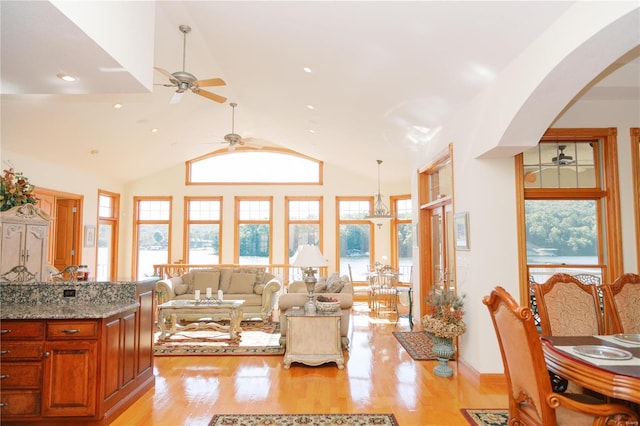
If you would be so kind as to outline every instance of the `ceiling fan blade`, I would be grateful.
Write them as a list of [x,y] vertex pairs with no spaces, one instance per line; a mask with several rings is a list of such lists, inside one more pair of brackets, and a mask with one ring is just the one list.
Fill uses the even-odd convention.
[[155,71],[156,70],[167,77],[170,80],[174,79],[173,75],[164,69],[159,67],[154,67]]
[[180,102],[184,94],[184,92],[182,92],[176,91],[172,96],[169,103],[172,104],[176,104]]
[[201,80],[195,81],[197,82],[193,83],[200,87],[205,87],[222,86],[226,85],[226,83],[223,79],[219,78],[212,78],[214,79]]
[[227,98],[201,89],[197,88],[192,91],[197,94],[204,97],[217,102],[222,103],[226,102]]

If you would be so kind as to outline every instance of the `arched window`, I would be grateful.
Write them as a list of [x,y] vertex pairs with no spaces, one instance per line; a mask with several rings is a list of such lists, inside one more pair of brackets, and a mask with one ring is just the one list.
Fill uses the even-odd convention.
[[323,162],[286,149],[269,148],[257,149],[253,148],[239,147],[232,151],[226,150],[219,150],[187,162],[187,184],[322,184],[322,176]]

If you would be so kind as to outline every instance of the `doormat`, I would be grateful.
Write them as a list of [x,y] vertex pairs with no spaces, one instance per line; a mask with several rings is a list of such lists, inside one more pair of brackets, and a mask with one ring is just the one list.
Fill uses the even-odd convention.
[[509,417],[507,409],[460,409],[463,415],[470,425],[475,426],[507,426]]
[[242,321],[240,339],[233,340],[229,338],[228,332],[209,330],[196,330],[179,332],[168,337],[163,340],[159,340],[160,331],[155,332],[154,343],[154,356],[213,355],[284,355],[284,347],[279,344],[280,334],[280,322]]
[[392,333],[414,360],[436,360],[437,356],[432,351],[432,339],[425,333],[420,331],[412,332],[407,332],[393,331]]
[[246,415],[215,415],[210,422],[208,426],[298,426],[302,425],[309,426],[325,426],[330,425],[353,426],[399,426],[393,414],[248,414]]

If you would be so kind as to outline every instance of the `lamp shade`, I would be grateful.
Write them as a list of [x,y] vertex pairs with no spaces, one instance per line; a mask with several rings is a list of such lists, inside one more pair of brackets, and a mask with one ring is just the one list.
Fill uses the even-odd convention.
[[298,267],[321,267],[328,266],[328,261],[324,257],[317,246],[311,245],[300,245],[298,249],[293,258],[291,265]]

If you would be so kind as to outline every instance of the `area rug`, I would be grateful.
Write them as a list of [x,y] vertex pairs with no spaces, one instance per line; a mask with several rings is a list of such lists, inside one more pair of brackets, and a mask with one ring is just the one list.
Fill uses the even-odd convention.
[[432,340],[425,332],[407,332],[393,331],[392,333],[413,359],[418,360],[436,360],[437,358],[432,351]]
[[475,426],[506,426],[508,423],[508,410],[504,409],[460,409],[463,415],[470,425]]
[[298,426],[302,425],[307,426],[325,426],[329,425],[352,426],[399,426],[393,414],[252,414],[250,415],[215,415],[208,425],[211,426]]
[[214,330],[181,331],[163,340],[159,340],[160,331],[155,333],[154,346],[154,355],[160,356],[209,355],[284,355],[284,347],[280,346],[280,330],[278,322],[242,321],[241,326],[240,340],[231,340],[228,333]]

